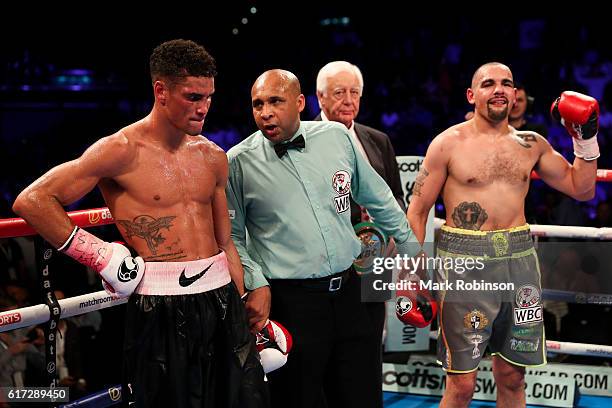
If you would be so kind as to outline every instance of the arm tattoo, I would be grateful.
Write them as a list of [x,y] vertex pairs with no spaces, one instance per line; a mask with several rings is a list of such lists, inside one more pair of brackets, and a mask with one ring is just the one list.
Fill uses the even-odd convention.
[[418,174],[415,180],[413,190],[413,194],[420,197],[421,195],[421,189],[424,185],[425,179],[429,174],[429,172],[423,167]]
[[485,210],[476,202],[463,202],[453,209],[452,219],[455,225],[460,228],[471,230],[480,230],[481,226],[485,223],[488,218],[488,215]]
[[531,133],[529,133],[517,132],[516,136],[516,140],[522,147],[527,148],[531,148],[531,144],[529,142],[537,143],[537,139],[535,135]]
[[166,240],[162,235],[160,231],[163,227],[169,231],[176,216],[167,216],[156,219],[148,215],[137,215],[132,221],[126,220],[117,220],[117,223],[124,228],[127,236],[126,238],[130,238],[134,236],[145,240],[149,249],[153,255],[157,255],[157,248]]

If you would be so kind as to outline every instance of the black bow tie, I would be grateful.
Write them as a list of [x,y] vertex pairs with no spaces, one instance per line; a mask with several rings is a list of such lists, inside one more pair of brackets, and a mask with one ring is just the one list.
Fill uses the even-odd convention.
[[285,143],[280,143],[273,146],[276,153],[279,158],[281,158],[287,153],[288,149],[297,148],[305,148],[305,141],[304,136],[300,135],[292,141]]

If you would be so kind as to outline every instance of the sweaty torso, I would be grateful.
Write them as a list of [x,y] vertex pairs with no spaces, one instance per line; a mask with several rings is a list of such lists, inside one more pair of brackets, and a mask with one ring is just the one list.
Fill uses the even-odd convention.
[[169,150],[155,142],[137,122],[123,130],[135,152],[133,163],[126,170],[114,178],[101,180],[99,186],[116,222],[117,227],[126,241],[146,260],[156,262],[193,260],[212,256],[219,252],[214,232],[212,203],[220,169],[219,165],[220,155],[225,158],[223,151],[202,136],[187,136],[175,149]]
[[525,224],[524,201],[528,191],[530,180],[530,174],[541,154],[542,142],[537,134],[530,132],[519,132],[512,130],[506,135],[494,136],[477,134],[469,122],[465,122],[448,130],[449,148],[448,176],[442,191],[446,212],[446,221],[447,225],[470,230],[493,230],[509,228]]

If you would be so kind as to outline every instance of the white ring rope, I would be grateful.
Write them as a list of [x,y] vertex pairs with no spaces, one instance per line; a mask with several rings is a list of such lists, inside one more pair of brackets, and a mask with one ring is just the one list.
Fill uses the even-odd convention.
[[[604,227],[600,228],[576,226],[542,225],[544,224],[530,224],[530,228],[531,234],[540,237],[574,238],[607,240],[612,240],[612,228]],[[440,218],[434,218],[434,228],[439,229],[445,224],[445,220]]]
[[[110,296],[104,291],[100,291],[93,293],[59,300],[61,311],[61,318],[66,318],[122,304],[127,302],[127,298],[118,299]],[[0,332],[6,331],[37,324],[43,323],[49,320],[49,310],[47,305],[41,304],[33,306],[7,311],[0,313]],[[577,355],[603,357],[612,357],[612,346],[552,341],[547,340],[546,345],[549,352]],[[568,296],[571,292],[556,291],[558,296]],[[436,339],[438,335],[436,331],[432,331],[429,338]],[[612,297],[606,294],[608,300]]]
[[[59,300],[61,311],[60,318],[66,318],[126,303],[128,298],[114,298],[104,291],[97,292]],[[50,318],[49,305],[39,304],[33,306],[0,312],[0,332],[12,330],[47,322]],[[538,236],[576,238],[593,238],[603,240],[612,240],[612,228],[598,228],[567,226],[543,225],[530,225],[532,234]],[[612,357],[612,346],[552,341],[548,340],[546,344],[549,352],[604,357]],[[612,303],[612,295],[596,294],[585,294],[560,291],[546,290],[547,298],[552,300],[573,301],[580,303],[595,303],[608,304]],[[434,218],[434,228],[439,229],[446,221],[442,219]],[[93,211],[107,211],[105,208],[96,210],[89,210],[93,214],[98,214]],[[437,338],[437,332],[431,332],[430,337]],[[98,219],[89,220],[92,224],[99,223]],[[86,216],[86,211],[78,216]],[[105,223],[110,223],[112,218],[108,219]]]
[[[60,318],[66,318],[122,304],[127,302],[129,298],[116,298],[111,296],[104,290],[96,292],[58,300],[60,306],[61,312]],[[0,312],[0,332],[7,331],[43,323],[47,322],[50,318],[49,306],[45,304],[38,304],[38,305]]]
[[[593,344],[577,343],[563,342],[547,340],[546,342],[547,352],[550,352],[558,354],[562,354],[586,356],[603,357],[612,358],[612,346],[601,345]],[[438,331],[430,331],[429,337],[434,340],[438,338]]]

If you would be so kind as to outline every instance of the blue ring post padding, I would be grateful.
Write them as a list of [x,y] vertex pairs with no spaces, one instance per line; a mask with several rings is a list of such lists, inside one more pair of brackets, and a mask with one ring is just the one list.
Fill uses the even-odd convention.
[[106,408],[121,403],[122,399],[121,386],[118,385],[101,391],[94,393],[75,401],[60,406],[60,408]]

